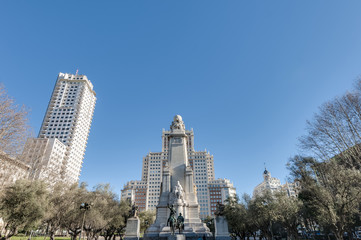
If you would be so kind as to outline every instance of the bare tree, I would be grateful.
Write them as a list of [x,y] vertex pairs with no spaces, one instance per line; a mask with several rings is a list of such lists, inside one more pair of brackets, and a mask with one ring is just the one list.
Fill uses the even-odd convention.
[[316,113],[312,121],[307,121],[307,134],[300,138],[300,145],[302,149],[313,152],[318,160],[324,161],[336,157],[348,167],[355,167],[359,169],[361,168],[361,100],[361,80],[358,80],[356,89],[352,92],[349,92],[326,103],[321,106],[318,113]]
[[[14,158],[12,158],[5,154],[0,154],[0,190],[2,190],[8,185],[13,183],[18,179],[23,179],[28,177],[29,166],[28,166],[22,162]],[[5,191],[0,191],[1,192],[3,193]]]
[[28,122],[27,115],[28,117],[28,112],[24,106],[20,106],[16,105],[13,99],[7,93],[3,85],[0,84],[0,151],[5,153],[11,156],[15,156],[21,153],[23,145],[30,134],[29,127],[27,123]]

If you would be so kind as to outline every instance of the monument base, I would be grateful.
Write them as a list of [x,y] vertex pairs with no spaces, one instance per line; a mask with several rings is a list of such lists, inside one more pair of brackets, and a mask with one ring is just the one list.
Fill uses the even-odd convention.
[[177,235],[172,235],[168,236],[167,240],[186,240],[186,239],[185,235],[181,234],[175,234]]
[[124,240],[139,240],[140,234],[140,221],[138,217],[133,217],[128,219],[126,227],[126,231],[125,235]]
[[229,235],[228,226],[227,220],[226,220],[224,216],[216,216],[215,221],[215,239],[218,240],[229,240],[231,239]]

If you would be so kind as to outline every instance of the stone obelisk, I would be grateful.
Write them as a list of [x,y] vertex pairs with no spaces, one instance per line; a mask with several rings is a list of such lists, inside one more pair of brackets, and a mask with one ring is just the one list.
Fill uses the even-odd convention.
[[169,138],[168,164],[164,167],[163,172],[160,198],[157,208],[156,220],[154,224],[149,227],[145,235],[145,239],[166,239],[171,233],[170,227],[166,225],[170,213],[168,206],[173,205],[177,212],[177,216],[181,213],[184,217],[184,229],[183,233],[186,239],[196,239],[199,237],[208,236],[212,236],[209,230],[204,223],[202,223],[199,217],[198,201],[197,199],[196,188],[193,182],[193,169],[188,165],[187,144],[187,136],[185,132],[185,126],[180,115],[176,115],[170,127],[171,131]]

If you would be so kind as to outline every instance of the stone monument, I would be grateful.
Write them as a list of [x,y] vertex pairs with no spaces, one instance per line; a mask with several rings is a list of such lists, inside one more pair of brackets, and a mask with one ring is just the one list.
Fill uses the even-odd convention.
[[217,204],[217,208],[215,214],[215,222],[214,220],[215,226],[215,239],[218,240],[231,240],[228,228],[228,223],[225,217],[224,216],[224,210],[225,206],[222,204],[218,202]]
[[[156,215],[155,223],[148,228],[145,235],[144,234],[145,239],[188,239],[192,240],[204,236],[212,236],[207,226],[200,220],[196,190],[193,180],[193,171],[188,162],[187,147],[187,137],[185,133],[185,126],[180,115],[176,115],[170,127],[171,131],[169,138],[169,143],[168,164],[163,168],[163,172],[160,197]],[[170,210],[169,206],[172,206],[176,212],[175,216],[183,215],[184,221],[183,229],[180,234],[173,235],[170,226],[167,226],[170,214]]]
[[131,211],[130,210],[130,215],[131,217],[127,220],[126,231],[124,239],[127,240],[139,240],[140,234],[140,220],[137,215],[138,211],[138,207],[135,205],[133,205]]

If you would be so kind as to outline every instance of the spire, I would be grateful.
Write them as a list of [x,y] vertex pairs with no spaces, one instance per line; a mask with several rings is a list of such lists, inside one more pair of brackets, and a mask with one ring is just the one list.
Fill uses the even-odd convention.
[[264,161],[264,169],[265,167],[264,173],[265,175],[269,173],[266,168],[266,165]]

